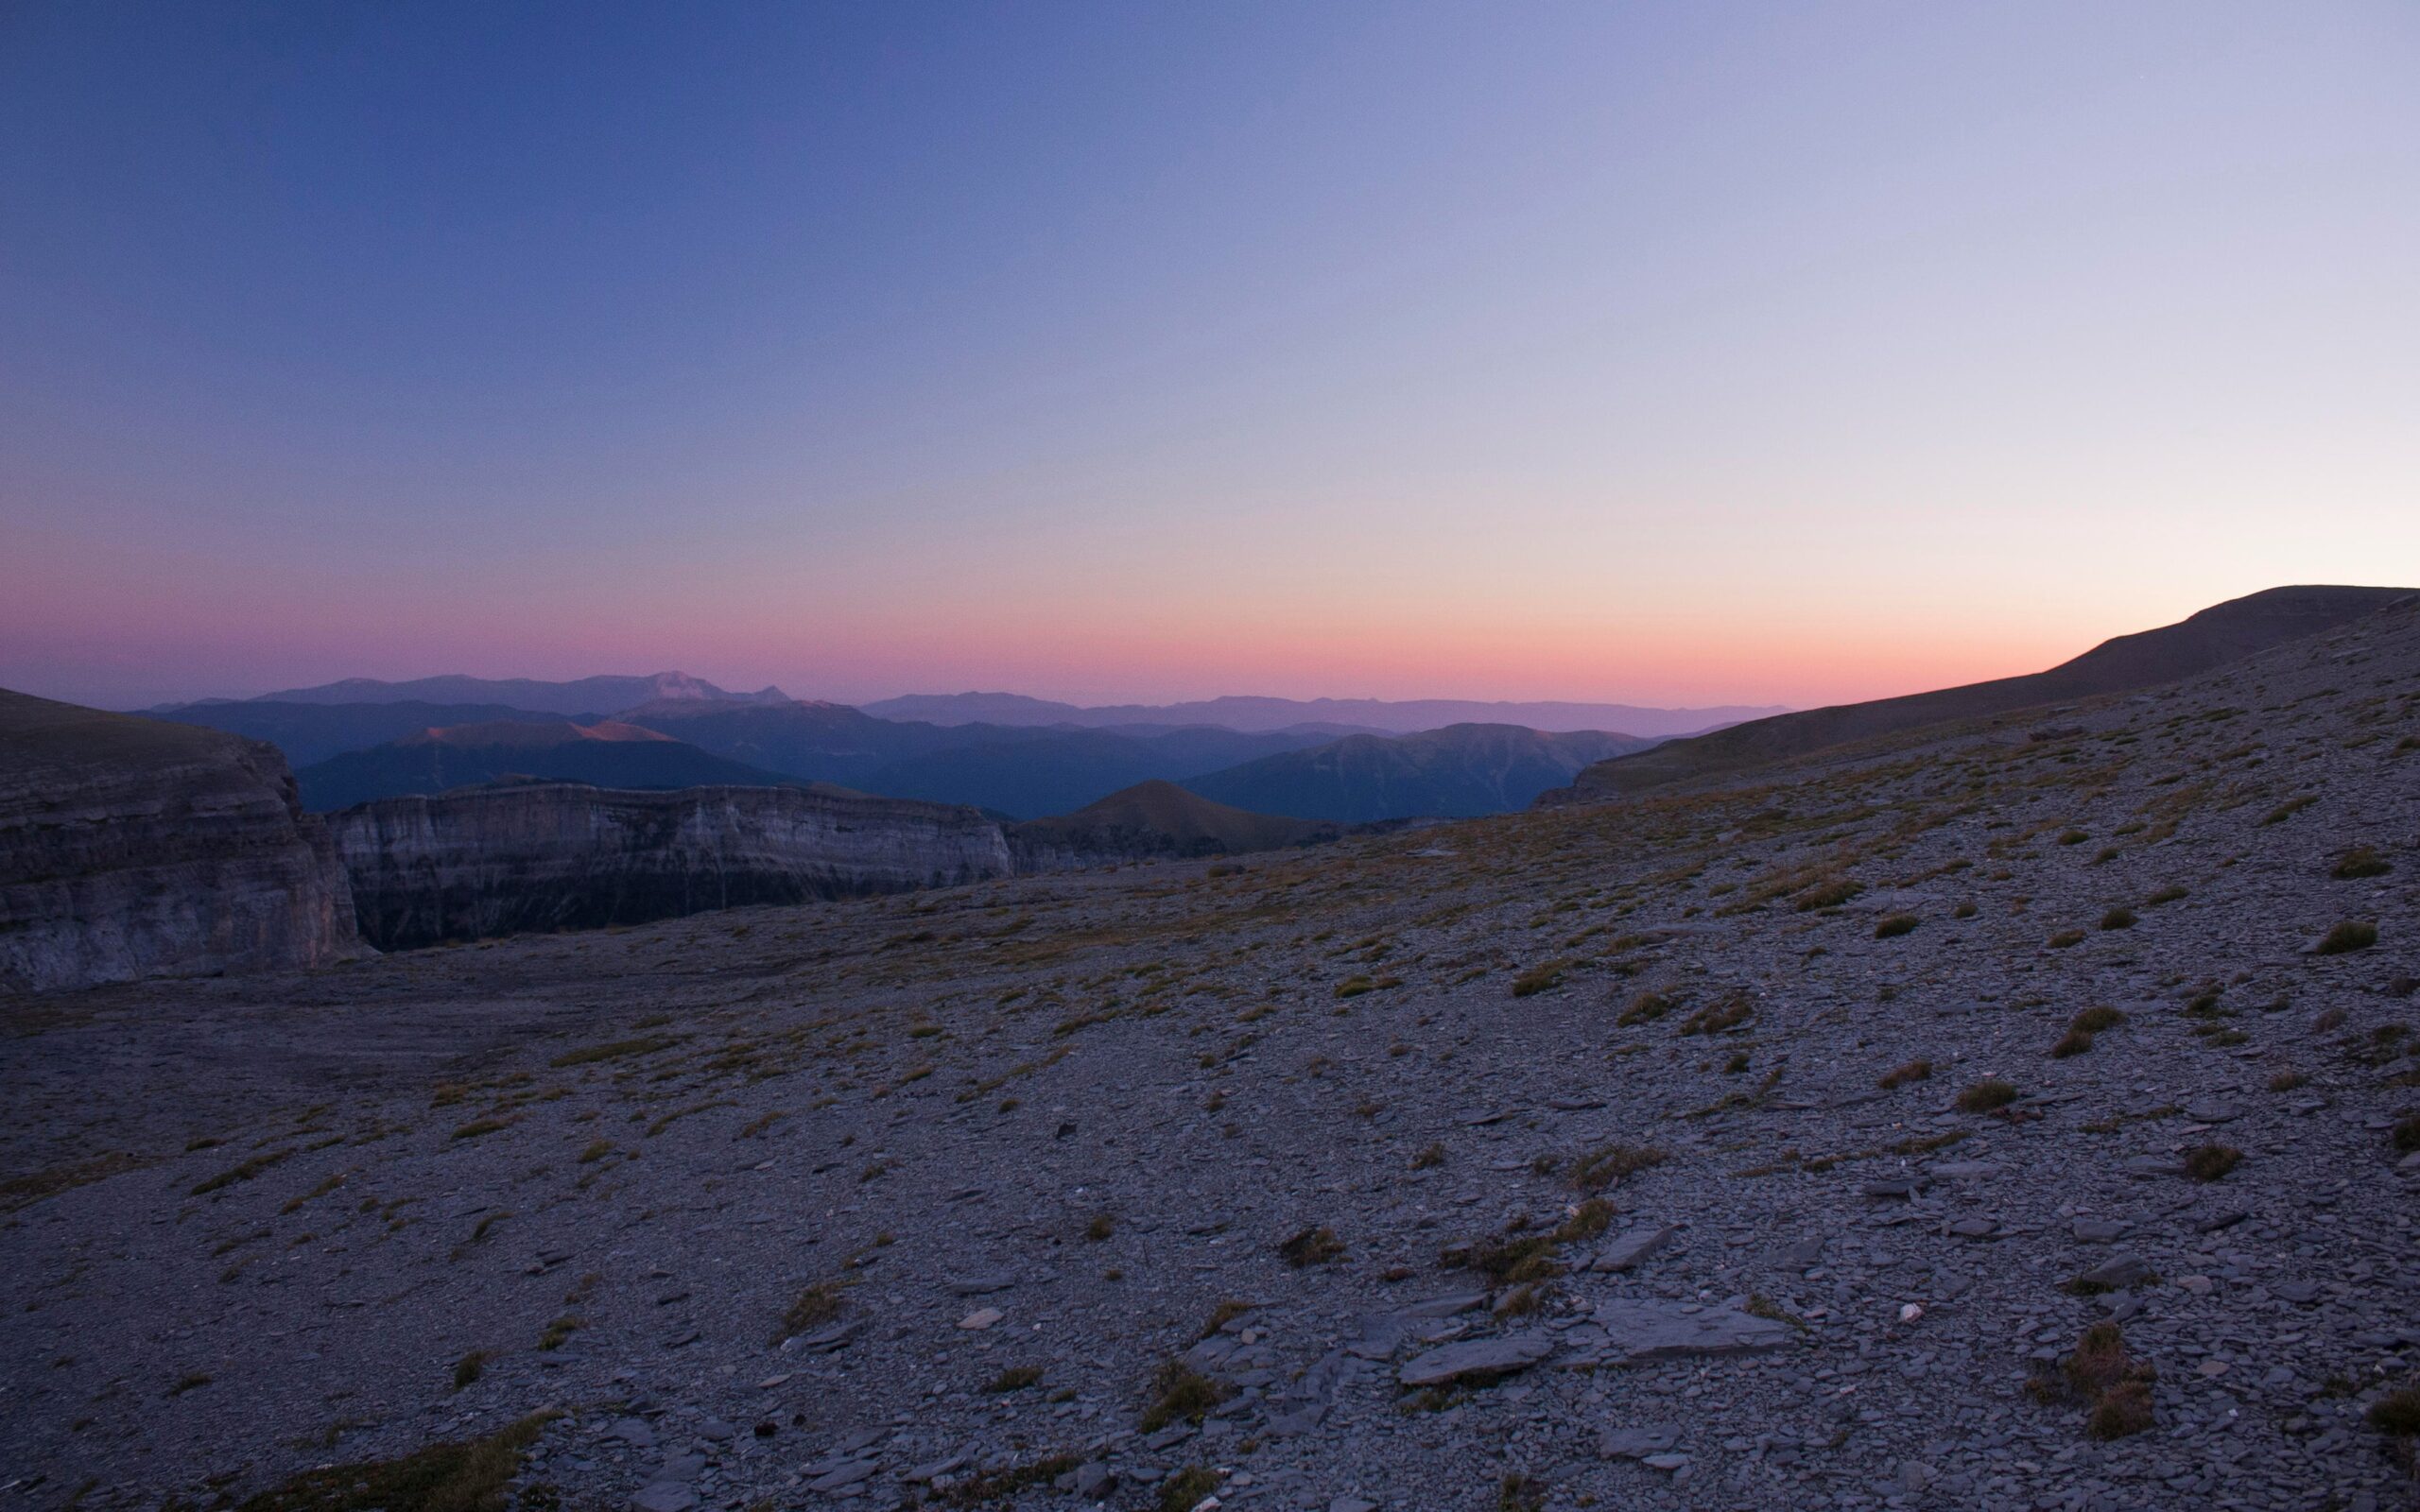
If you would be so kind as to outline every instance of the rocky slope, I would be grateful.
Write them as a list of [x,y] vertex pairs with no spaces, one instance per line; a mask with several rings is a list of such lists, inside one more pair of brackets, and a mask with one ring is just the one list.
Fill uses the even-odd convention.
[[302,809],[285,762],[272,747],[228,734],[53,702],[0,690],[0,990],[48,989],[156,975],[242,971],[327,963],[358,953],[348,887],[323,825]]
[[971,810],[788,787],[709,786],[657,793],[546,782],[386,799],[344,811],[330,817],[366,938],[388,950],[528,931],[625,924],[721,908],[957,885],[1007,874],[1010,858],[998,826]]
[[1897,697],[1775,715],[1638,752],[1611,757],[1581,771],[1569,788],[1547,791],[1543,802],[1583,801],[1643,792],[1667,784],[1722,774],[1910,730],[2160,685],[2204,672],[2285,643],[2341,627],[2420,590],[2323,585],[2277,588],[2213,606],[2171,626],[2118,637],[2048,671]]
[[345,1488],[432,1443],[525,1445],[511,1504],[538,1508],[1195,1507],[1432,1512],[1737,1508],[2376,1510],[2412,1504],[2420,1345],[2420,610],[2397,610],[2168,685],[2039,717],[1994,716],[1627,801],[1507,816],[1227,863],[1165,863],[389,956],[344,973],[106,988],[12,1022],[0,1048],[0,1260],[12,1280],[0,1453],[28,1507],[239,1503],[314,1470]]

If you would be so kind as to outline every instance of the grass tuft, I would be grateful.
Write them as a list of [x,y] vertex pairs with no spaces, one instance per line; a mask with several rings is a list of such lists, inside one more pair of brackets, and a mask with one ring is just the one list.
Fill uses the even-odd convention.
[[2208,1182],[2221,1179],[2234,1170],[2242,1159],[2242,1152],[2233,1147],[2218,1143],[2204,1143],[2187,1153],[2184,1163],[2185,1173],[2197,1182]]
[[509,1501],[509,1486],[545,1424],[560,1415],[550,1411],[530,1415],[486,1437],[437,1443],[397,1459],[320,1468],[305,1471],[244,1502],[237,1512],[371,1512],[378,1508],[410,1509],[414,1512],[504,1512]]
[[2347,920],[2335,924],[2314,948],[2314,954],[2343,954],[2370,948],[2377,943],[2377,928],[2374,922]]
[[1990,1112],[2005,1107],[2018,1098],[2017,1090],[2011,1084],[1999,1078],[1986,1078],[1972,1085],[1959,1095],[1956,1105],[1959,1110],[1973,1113]]

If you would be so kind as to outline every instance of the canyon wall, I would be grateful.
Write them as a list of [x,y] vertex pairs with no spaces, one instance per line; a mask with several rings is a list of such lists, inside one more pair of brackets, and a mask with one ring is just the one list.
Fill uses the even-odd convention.
[[271,746],[213,730],[97,711],[0,690],[0,990],[44,990],[161,975],[193,975],[324,964],[360,953],[346,878],[322,822],[302,809],[284,757]]
[[529,783],[372,801],[328,816],[352,885],[361,934],[381,948],[394,949],[519,932],[631,923],[714,909],[954,885],[1010,874],[1011,860],[999,826],[970,808],[787,788],[718,786],[659,792],[603,789],[566,783]]

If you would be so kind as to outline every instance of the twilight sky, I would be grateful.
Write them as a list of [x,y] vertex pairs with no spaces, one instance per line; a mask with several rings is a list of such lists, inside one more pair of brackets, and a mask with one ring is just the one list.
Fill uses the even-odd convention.
[[2232,595],[2288,581],[2420,582],[2420,6],[2378,4],[1314,4],[178,5],[169,0],[30,0],[0,7],[0,686],[119,706],[370,675],[574,676],[667,669],[840,699],[985,686],[1087,700],[1260,694],[1822,703],[2028,670]]

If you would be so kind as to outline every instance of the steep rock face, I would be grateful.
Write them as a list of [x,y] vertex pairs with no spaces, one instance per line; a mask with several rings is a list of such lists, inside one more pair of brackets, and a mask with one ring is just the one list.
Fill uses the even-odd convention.
[[285,760],[272,747],[217,731],[118,714],[0,691],[0,989],[43,990],[166,974],[205,974],[327,963],[360,950],[347,882],[324,825],[302,808]]
[[704,787],[667,792],[613,790],[561,783],[534,783],[372,802],[329,816],[367,939],[389,949],[519,932],[629,923],[715,909],[959,884],[1011,873],[1011,854],[998,826],[973,810],[903,800],[839,797],[793,788]]

